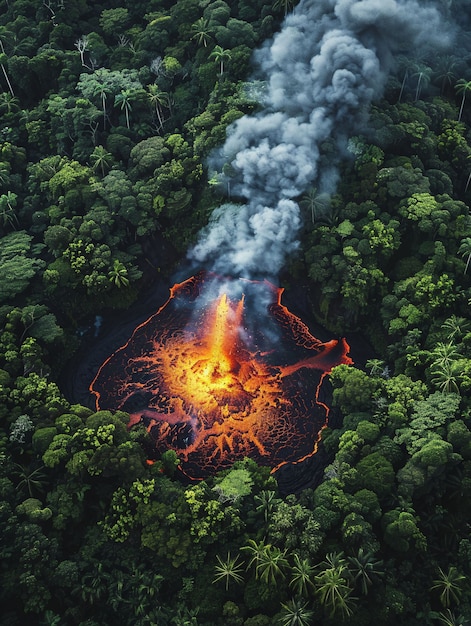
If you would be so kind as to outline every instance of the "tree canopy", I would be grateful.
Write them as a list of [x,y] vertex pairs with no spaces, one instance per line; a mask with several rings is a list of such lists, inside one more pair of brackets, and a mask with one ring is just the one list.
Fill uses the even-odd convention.
[[[324,625],[468,624],[471,620],[471,551],[469,528],[471,512],[471,268],[471,129],[469,36],[459,33],[452,49],[396,56],[382,96],[377,95],[353,137],[345,137],[340,112],[352,105],[344,95],[333,126],[318,124],[320,179],[310,178],[293,202],[300,208],[300,233],[278,279],[309,325],[323,326],[322,336],[346,336],[354,363],[336,367],[323,378],[320,399],[328,409],[328,421],[315,444],[316,454],[289,468],[293,473],[273,472],[247,458],[200,482],[191,482],[180,470],[181,460],[173,449],[150,458],[151,438],[142,424],[128,429],[128,412],[97,409],[88,387],[99,365],[95,350],[102,338],[116,349],[121,326],[141,322],[159,292],[166,292],[188,265],[187,253],[215,209],[245,211],[235,180],[237,161],[218,167],[226,135],[236,146],[240,126],[285,122],[294,111],[310,117],[294,75],[289,77],[295,95],[289,97],[275,66],[269,80],[257,64],[276,33],[300,19],[296,1],[286,0],[162,0],[99,2],[80,0],[0,0],[0,480],[1,626],[148,624],[218,626]],[[471,17],[465,2],[440,2],[444,25],[454,15],[467,29]],[[341,92],[354,75],[344,58],[332,82]],[[269,92],[286,105],[280,113],[261,118]],[[343,20],[356,20],[361,7],[337,6]],[[326,68],[318,61],[303,69],[306,82]],[[357,34],[365,52],[378,24]],[[303,125],[296,128],[304,148],[314,140]],[[320,95],[326,112],[336,94],[326,87]],[[277,39],[272,58],[283,64],[286,58]],[[290,147],[294,125],[289,123],[282,140]],[[308,28],[329,28],[326,14]],[[250,160],[255,135],[242,148]],[[330,46],[328,35],[322,41],[322,53]],[[407,9],[434,3],[401,4]]]

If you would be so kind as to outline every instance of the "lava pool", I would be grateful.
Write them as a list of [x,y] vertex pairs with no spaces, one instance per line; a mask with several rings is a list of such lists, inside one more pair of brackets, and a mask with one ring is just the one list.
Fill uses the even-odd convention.
[[204,272],[172,287],[168,300],[159,310],[136,328],[127,342],[103,362],[90,386],[97,409],[124,410],[130,414],[129,426],[144,423],[154,445],[156,458],[167,449],[175,450],[181,461],[181,469],[190,479],[201,479],[229,467],[236,461],[248,457],[276,472],[282,465],[297,463],[315,454],[320,434],[328,419],[328,407],[319,400],[319,393],[325,377],[335,365],[353,363],[348,355],[349,347],[345,339],[322,342],[314,337],[304,323],[281,303],[283,290],[266,281],[226,280]]

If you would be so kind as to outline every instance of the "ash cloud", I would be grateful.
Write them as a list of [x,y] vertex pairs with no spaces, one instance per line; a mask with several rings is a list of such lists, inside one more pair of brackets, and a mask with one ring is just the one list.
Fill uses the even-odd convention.
[[[230,127],[225,144],[211,159],[211,167],[221,171],[224,165],[230,164],[230,192],[242,204],[228,203],[216,209],[194,248],[189,253],[190,260],[219,273],[247,277],[276,277],[288,257],[296,248],[301,219],[297,198],[313,184],[322,192],[333,193],[338,176],[336,167],[345,153],[348,139],[366,126],[370,104],[382,95],[396,55],[411,52],[442,49],[451,44],[451,31],[445,30],[442,13],[429,2],[414,0],[302,0],[293,13],[287,16],[280,32],[254,55],[259,78],[266,81],[267,91],[263,111],[255,115],[242,117]],[[337,162],[323,158],[323,144],[335,142]]]

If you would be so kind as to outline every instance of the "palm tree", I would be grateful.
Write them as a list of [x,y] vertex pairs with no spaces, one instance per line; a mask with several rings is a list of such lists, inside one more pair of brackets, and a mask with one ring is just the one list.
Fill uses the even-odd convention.
[[130,127],[129,114],[132,110],[132,106],[131,102],[135,100],[136,96],[136,91],[129,89],[125,89],[115,96],[114,105],[116,106],[120,105],[121,110],[124,110],[125,113],[126,125],[129,130]]
[[103,130],[106,126],[106,103],[107,97],[111,92],[109,86],[102,82],[103,83],[97,83],[95,90],[95,93],[100,96],[103,114]]
[[324,561],[317,565],[316,569],[321,572],[328,568],[336,568],[343,567],[345,568],[347,564],[345,558],[343,551],[338,552],[333,552],[326,554]]
[[347,557],[350,567],[350,571],[353,576],[354,582],[359,584],[363,595],[367,595],[370,587],[372,586],[374,580],[383,576],[384,574],[382,567],[383,562],[380,560],[375,560],[374,555],[372,551],[366,551],[361,547],[359,547],[356,557]]
[[401,84],[401,86],[398,97],[398,103],[401,102],[405,87],[407,81],[409,76],[409,68],[405,66],[403,77]]
[[365,364],[365,366],[369,371],[370,376],[377,377],[382,375],[385,369],[385,362],[380,359],[368,359]]
[[200,17],[191,27],[194,32],[194,34],[191,38],[196,40],[198,44],[207,47],[208,43],[212,38],[212,31],[209,26],[209,21],[203,17]]
[[302,603],[301,599],[292,600],[287,604],[282,604],[282,614],[278,623],[282,626],[310,626],[314,613],[307,609],[307,603]]
[[97,563],[93,572],[88,572],[83,575],[81,579],[73,589],[72,593],[80,597],[82,601],[88,604],[93,604],[101,599],[106,592],[109,582],[112,578],[109,573],[103,571],[103,567],[101,563]]
[[5,45],[8,49],[8,54],[11,56],[27,56],[29,48],[28,39],[23,33],[21,35],[8,31],[3,31],[2,36]]
[[463,615],[456,616],[450,609],[447,609],[445,613],[439,613],[437,619],[445,626],[465,626],[469,623]]
[[115,258],[112,268],[108,274],[109,281],[119,288],[129,286],[128,270],[122,262]]
[[[399,70],[403,73],[403,77],[399,94],[398,98],[398,102],[401,102],[406,86],[408,86],[409,80],[412,76],[416,76],[420,79],[420,69],[423,65],[419,59],[412,59],[408,56],[401,55],[398,57],[399,65]],[[416,86],[416,94],[417,92],[417,84]]]
[[19,464],[14,463],[14,474],[19,480],[16,486],[17,490],[22,492],[26,491],[29,497],[34,497],[35,492],[40,493],[44,492],[45,486],[47,480],[46,473],[42,470],[46,469],[44,465],[34,469],[26,468]]
[[436,590],[440,593],[439,597],[440,601],[445,608],[449,608],[452,602],[458,603],[461,595],[463,582],[467,580],[465,576],[459,573],[456,567],[450,565],[447,572],[445,572],[439,566],[439,578],[433,581],[433,584],[430,590]]
[[18,98],[13,96],[8,92],[4,92],[0,94],[0,112],[8,114],[19,109],[19,102]]
[[345,564],[344,558],[340,555],[328,555],[326,560],[329,561],[329,557],[338,556],[335,560],[331,557],[330,561],[333,565],[315,576],[316,589],[316,593],[321,603],[327,610],[331,618],[339,614],[344,619],[351,616],[353,612],[353,607],[355,599],[351,595],[353,591],[349,584],[350,574]]
[[454,363],[445,362],[432,368],[432,375],[433,373],[432,383],[443,393],[459,393],[457,365],[458,364]]
[[[467,180],[465,186],[465,191],[466,193],[468,189],[471,181],[471,170],[470,173],[468,175]],[[471,159],[471,154],[467,156],[467,159]]]
[[447,338],[451,340],[457,335],[462,335],[468,332],[471,326],[470,321],[465,318],[457,316],[454,314],[447,318],[442,325],[442,328],[447,329],[448,333]]
[[458,117],[458,121],[461,121],[463,111],[467,93],[471,88],[471,81],[466,81],[465,79],[461,79],[456,82],[455,89],[457,93],[462,93],[462,99],[461,103]]
[[19,225],[19,221],[15,211],[15,209],[17,202],[17,195],[14,193],[9,191],[5,194],[0,195],[0,221],[4,227],[9,226],[16,231],[16,227]]
[[148,92],[147,96],[150,104],[155,111],[159,124],[159,130],[163,128],[164,121],[163,110],[164,103],[167,109],[168,107],[168,94],[160,90],[158,84],[152,84],[148,86]]
[[[2,58],[2,62],[0,64],[0,68],[1,66],[6,81],[11,95],[13,98],[15,95],[12,86],[7,73],[5,65]],[[0,47],[1,53],[4,58],[6,57],[3,42],[1,38],[0,39]]]
[[10,170],[10,168],[8,164],[2,161],[0,161],[0,182],[2,185],[6,184],[9,178]]
[[144,568],[139,568],[139,572],[136,580],[133,574],[132,581],[132,590],[130,602],[132,604],[135,616],[142,619],[134,623],[138,624],[141,623],[145,624],[152,623],[153,619],[149,619],[152,610],[155,604],[155,596],[160,586],[160,582],[164,579],[159,575],[154,574],[149,577]]
[[216,575],[213,582],[217,582],[220,580],[225,580],[225,589],[228,591],[230,581],[240,584],[243,580],[241,573],[243,570],[239,561],[239,557],[232,558],[229,551],[225,561],[222,560],[219,555],[215,555],[219,564],[215,566],[215,571]]
[[289,585],[295,592],[298,596],[308,596],[309,590],[314,588],[314,584],[312,579],[314,574],[314,569],[310,564],[308,559],[301,559],[298,554],[294,553],[294,564],[291,569],[291,577]]
[[311,220],[313,224],[316,221],[321,220],[326,217],[330,207],[330,197],[325,193],[318,193],[317,187],[313,187],[304,193],[299,204],[304,209],[308,210],[311,214]]
[[441,86],[441,93],[444,94],[447,88],[447,86],[450,87],[456,78],[454,71],[456,67],[456,62],[454,58],[450,56],[444,56],[440,57],[435,73],[435,78],[440,82]]
[[223,49],[220,45],[216,45],[215,47],[209,56],[209,58],[214,59],[216,63],[220,63],[220,75],[222,76],[224,72],[224,62],[231,58],[231,54],[229,50]]
[[135,565],[131,570],[131,574],[130,578],[135,595],[139,596],[142,599],[152,600],[157,594],[164,579],[160,574],[154,573],[149,573],[144,565]]
[[437,368],[444,366],[450,366],[458,359],[462,358],[462,356],[459,352],[455,344],[450,340],[448,343],[438,342],[432,351],[430,356],[433,362],[432,365],[432,369]]
[[[254,497],[254,499],[258,504],[255,510],[258,512],[263,512],[265,522],[267,523],[273,511],[276,501],[275,492],[270,490],[262,490],[259,494]],[[219,184],[219,181],[216,183]]]
[[91,161],[93,170],[100,169],[102,174],[102,179],[105,175],[105,171],[110,170],[113,160],[113,155],[100,145],[101,146],[96,146],[90,156]]
[[416,71],[412,75],[413,77],[417,77],[417,82],[415,96],[414,101],[417,102],[420,97],[423,87],[430,83],[432,71],[430,67],[418,63],[416,66]]
[[467,237],[462,240],[458,252],[462,257],[466,257],[466,262],[463,274],[466,274],[471,260],[471,237]]
[[248,569],[253,566],[257,568],[260,561],[265,550],[266,546],[263,541],[258,543],[254,540],[250,539],[247,544],[240,549],[247,552],[252,556],[247,566],[247,570]]
[[191,609],[179,607],[178,612],[172,619],[171,623],[177,626],[198,626],[197,616],[199,612],[199,608]]
[[284,578],[284,571],[288,566],[288,562],[286,558],[286,550],[282,551],[277,547],[268,544],[262,553],[256,568],[256,577],[269,585],[275,585],[277,578]]
[[273,4],[273,9],[276,11],[280,9],[284,9],[284,15],[286,16],[289,10],[290,10],[294,7],[295,1],[296,0],[276,0]]
[[282,578],[285,576],[284,571],[288,566],[288,562],[286,558],[286,551],[282,551],[278,548],[269,544],[265,544],[262,540],[258,543],[251,538],[246,546],[240,548],[250,553],[251,557],[246,569],[248,569],[254,566],[256,577],[268,584],[274,584],[277,578]]
[[61,617],[50,610],[46,610],[44,613],[41,623],[41,626],[61,626],[62,622]]

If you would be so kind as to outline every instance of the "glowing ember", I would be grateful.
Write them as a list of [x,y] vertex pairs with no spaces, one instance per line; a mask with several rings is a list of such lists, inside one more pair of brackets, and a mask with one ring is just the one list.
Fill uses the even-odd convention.
[[[276,470],[283,464],[298,462],[315,453],[320,431],[326,425],[328,408],[317,399],[325,375],[337,364],[352,362],[347,355],[349,347],[344,339],[322,343],[310,334],[307,327],[281,304],[282,291],[267,282],[236,281],[239,289],[244,289],[246,296],[230,297],[225,293],[209,300],[208,293],[214,293],[215,277],[199,274],[171,288],[170,298],[160,310],[137,328],[127,343],[104,362],[89,389],[96,397],[97,409],[123,409],[131,414],[130,426],[140,422],[145,424],[159,454],[172,447],[180,457],[183,471],[192,478],[201,478],[229,466],[236,460],[249,457]],[[256,305],[267,300],[263,313],[257,312]]]

